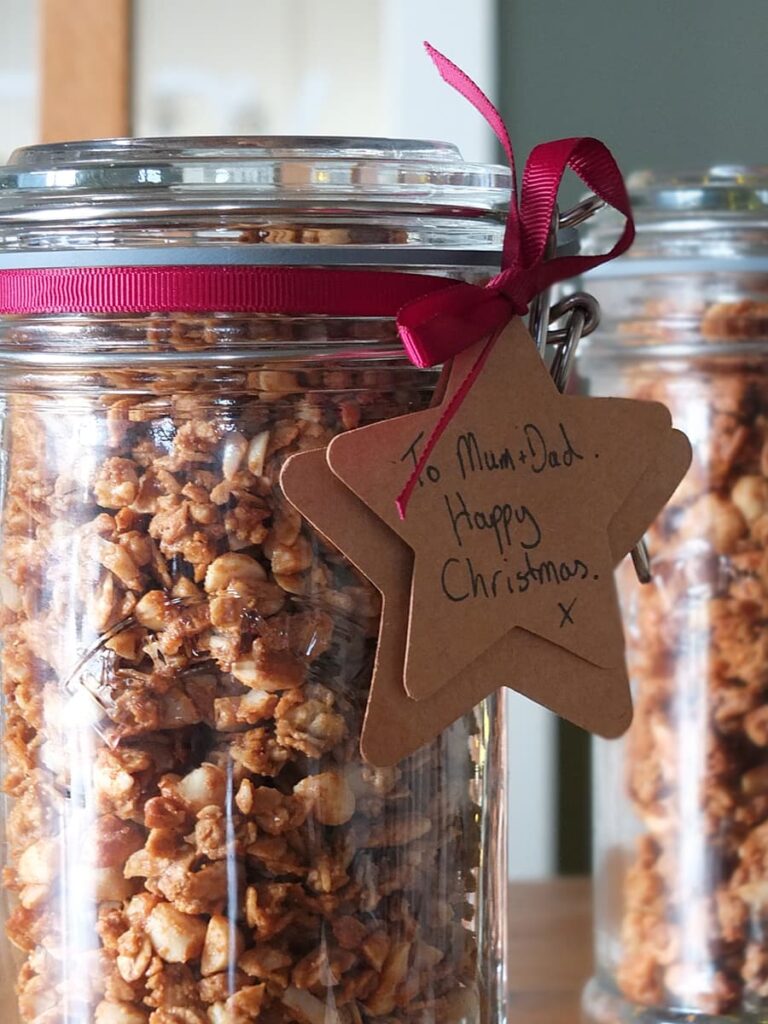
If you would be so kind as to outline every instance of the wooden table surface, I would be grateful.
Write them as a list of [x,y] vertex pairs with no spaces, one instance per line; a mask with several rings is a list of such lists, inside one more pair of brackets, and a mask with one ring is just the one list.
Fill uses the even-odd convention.
[[510,1024],[579,1024],[581,991],[592,970],[591,891],[589,880],[581,878],[559,878],[536,883],[516,883],[511,886],[509,904],[510,922]]

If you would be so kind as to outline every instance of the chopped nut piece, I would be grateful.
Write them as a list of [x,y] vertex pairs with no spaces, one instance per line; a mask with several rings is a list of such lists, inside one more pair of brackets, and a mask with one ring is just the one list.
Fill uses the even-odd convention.
[[309,809],[321,824],[336,826],[344,824],[351,819],[355,812],[356,802],[354,793],[342,773],[333,771],[307,777],[294,786],[294,793],[308,804]]
[[223,806],[225,801],[227,784],[224,772],[213,764],[203,764],[179,781],[177,788],[178,797],[195,813],[209,806]]
[[119,901],[125,899],[134,893],[133,887],[130,881],[125,877],[122,868],[117,866],[94,868],[91,873],[90,880],[92,887],[93,898],[97,901]]
[[230,628],[239,628],[242,622],[244,607],[241,599],[227,595],[219,595],[210,600],[210,616],[212,626],[225,629]]
[[258,477],[264,475],[265,464],[270,440],[270,435],[268,431],[264,431],[252,438],[247,451],[247,464],[249,472]]
[[734,551],[738,542],[746,531],[746,522],[738,508],[730,502],[713,493],[702,497],[684,513],[681,528],[682,534],[691,537],[709,537],[716,552],[720,554],[728,554]]
[[291,796],[284,795],[277,790],[265,786],[254,787],[249,779],[245,779],[241,784],[236,797],[237,808],[245,815],[254,818],[260,830],[272,835],[279,835],[297,828],[303,823],[307,815],[306,810],[302,802]]
[[408,969],[408,962],[412,945],[408,942],[395,942],[391,947],[381,972],[379,985],[374,992],[366,1001],[365,1006],[368,1013],[380,1015],[392,1013],[396,1005],[396,992],[398,987],[404,979]]
[[372,933],[363,940],[360,946],[361,952],[366,959],[377,972],[381,973],[390,950],[390,940],[384,931],[378,931]]
[[206,932],[206,925],[200,918],[180,912],[168,903],[159,903],[150,913],[146,923],[146,929],[154,949],[162,959],[170,963],[185,963],[200,956],[203,949]]
[[220,593],[228,589],[234,594],[241,596],[247,596],[249,587],[253,584],[258,584],[266,580],[266,573],[262,566],[254,559],[246,555],[234,553],[229,553],[219,557],[209,564],[205,577],[205,588],[207,593]]
[[225,903],[227,895],[227,887],[230,873],[227,864],[221,860],[194,869],[186,858],[182,857],[169,865],[159,876],[155,884],[159,893],[172,903],[175,908],[185,914],[189,915],[213,913]]
[[768,479],[762,476],[743,476],[738,479],[731,492],[731,499],[733,503],[739,510],[747,523],[751,525],[768,511]]
[[294,968],[292,974],[292,982],[298,989],[326,989],[337,985],[345,972],[349,970],[355,965],[356,959],[353,953],[343,950],[330,950],[325,946],[306,955]]
[[193,842],[198,853],[206,857],[210,860],[221,860],[233,854],[234,842],[230,840],[226,817],[223,811],[217,807],[209,806],[200,811],[194,829],[193,835],[187,838],[187,842]]
[[232,757],[246,769],[258,775],[273,777],[279,774],[289,759],[290,755],[287,749],[279,744],[267,729],[258,727],[250,730],[233,738],[230,747]]
[[306,667],[294,654],[286,650],[272,650],[265,641],[258,639],[253,644],[251,657],[237,661],[232,667],[232,673],[238,681],[254,689],[270,692],[292,689],[301,686],[306,674]]
[[311,757],[318,757],[330,751],[346,737],[346,724],[344,718],[334,710],[335,698],[331,692],[318,684],[310,684],[300,690],[290,691],[281,698],[275,713],[277,721],[277,738],[284,745],[301,751]]
[[172,1007],[170,1008],[162,1008],[154,1011],[150,1018],[149,1024],[209,1024],[209,1019],[203,1010],[186,1007]]
[[232,480],[249,450],[249,442],[238,430],[226,435],[223,448],[222,461],[222,474],[226,480]]
[[312,548],[306,537],[298,536],[293,544],[288,545],[279,542],[272,546],[269,552],[273,574],[284,576],[290,576],[305,571],[312,566]]
[[214,702],[214,711],[216,728],[220,730],[230,730],[241,724],[254,724],[272,717],[278,702],[277,696],[264,690],[252,689],[242,696],[218,698]]
[[27,848],[22,854],[18,862],[18,875],[21,882],[26,884],[49,886],[57,875],[57,865],[59,858],[59,852],[56,841],[52,839],[41,839]]
[[248,975],[286,988],[288,981],[288,968],[292,965],[293,959],[291,955],[278,949],[273,949],[268,946],[256,946],[243,953],[238,960],[238,966]]
[[151,943],[145,934],[137,928],[131,928],[120,937],[117,944],[117,954],[116,964],[121,977],[127,982],[135,982],[146,974],[152,960],[153,950]]
[[237,962],[244,949],[244,943],[243,938],[237,926],[222,915],[213,915],[210,919],[206,933],[200,968],[201,972],[204,977],[225,971]]
[[298,385],[298,380],[296,374],[286,370],[271,369],[269,370],[262,370],[258,375],[258,386],[259,390],[283,395],[302,390]]
[[287,989],[282,997],[282,1002],[296,1017],[302,1024],[326,1024],[326,1006],[322,1001],[309,993],[292,986]]
[[141,576],[137,565],[126,548],[98,538],[97,551],[98,561],[116,577],[119,582],[129,589],[139,591],[142,587]]
[[149,629],[156,631],[162,630],[167,623],[167,599],[163,591],[155,590],[145,593],[137,604],[134,611],[134,617],[139,624]]
[[97,504],[105,508],[122,508],[133,503],[137,495],[139,483],[135,465],[131,460],[120,458],[110,458],[103,463],[94,482],[94,494]]
[[[201,1001],[206,1004],[223,1003],[233,993],[249,983],[246,975],[240,971],[229,970],[225,972],[201,978],[198,988]],[[205,1019],[208,1024],[209,1017]]]
[[149,1013],[132,1003],[120,1003],[103,1001],[96,1007],[94,1020],[96,1024],[149,1024]]

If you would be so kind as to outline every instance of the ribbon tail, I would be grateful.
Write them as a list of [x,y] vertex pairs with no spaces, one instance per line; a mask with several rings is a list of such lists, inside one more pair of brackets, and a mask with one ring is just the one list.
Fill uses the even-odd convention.
[[411,362],[421,368],[439,365],[502,327],[516,311],[502,294],[486,288],[466,283],[457,283],[432,294],[423,296],[405,305],[398,313],[397,326],[399,334]]
[[516,262],[520,252],[521,236],[516,168],[513,146],[506,126],[500,113],[478,85],[459,67],[429,43],[425,41],[424,46],[427,53],[435,65],[442,79],[468,101],[482,116],[494,132],[506,155],[511,174],[510,201],[503,247],[504,265],[509,265]]

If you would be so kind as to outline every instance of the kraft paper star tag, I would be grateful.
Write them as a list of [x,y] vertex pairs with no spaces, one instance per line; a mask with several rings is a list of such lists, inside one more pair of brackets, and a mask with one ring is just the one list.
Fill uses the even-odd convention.
[[[601,727],[604,735],[617,736],[628,726],[632,712],[624,666],[616,670],[599,668],[519,630],[512,631],[437,694],[416,702],[405,693],[403,679],[413,554],[405,544],[331,473],[322,449],[295,455],[287,461],[280,480],[287,498],[331,544],[339,548],[382,593],[383,603],[379,637],[367,710],[361,738],[361,750],[365,759],[378,766],[391,766],[436,737],[445,728],[503,684],[518,690],[584,728]],[[687,440],[673,431],[609,528],[613,558],[616,563],[631,549],[645,530],[648,508],[661,509],[691,460]],[[493,676],[493,664],[505,666],[502,678]],[[603,709],[597,721],[589,711],[594,706]]]
[[[371,425],[336,437],[327,451],[332,472],[415,551],[404,675],[406,691],[417,700],[434,694],[494,646],[505,634],[531,635],[600,669],[623,667],[623,635],[614,584],[608,527],[671,432],[669,412],[658,403],[560,396],[521,321],[515,319],[496,339],[478,376],[438,440],[402,521],[393,502],[410,475],[418,450],[451,399],[454,383],[437,409]],[[481,346],[475,346],[451,373],[453,377],[481,354]],[[658,508],[638,509],[634,513],[649,524]],[[506,665],[487,665],[497,679],[504,676]]]

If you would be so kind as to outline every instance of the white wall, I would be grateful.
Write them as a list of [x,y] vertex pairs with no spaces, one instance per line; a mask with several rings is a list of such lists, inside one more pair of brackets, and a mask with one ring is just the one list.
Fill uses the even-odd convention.
[[137,0],[135,126],[136,134],[299,134],[366,133],[366,125],[381,120],[378,106],[379,52],[374,27],[380,4],[337,0],[218,0],[215,5],[206,0]]
[[478,114],[441,82],[421,46],[425,38],[458,60],[491,89],[495,81],[492,0],[342,0],[219,0],[214,8],[208,0],[137,0],[135,123],[136,134],[202,134],[241,133],[383,135],[457,140],[470,160],[492,159],[494,152],[493,137]]
[[37,94],[37,28],[38,0],[0,0],[0,162],[4,161],[15,147],[36,141],[38,129]]

